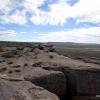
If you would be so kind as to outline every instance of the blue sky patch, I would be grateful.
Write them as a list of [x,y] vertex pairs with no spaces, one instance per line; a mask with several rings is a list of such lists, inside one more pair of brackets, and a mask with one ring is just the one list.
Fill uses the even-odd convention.
[[[63,42],[61,41],[67,42],[72,41],[90,43],[100,43],[100,12],[100,0],[54,0],[21,0],[23,1],[17,0],[7,0],[6,2],[2,1],[3,2],[0,1],[0,11],[0,40],[13,41],[37,41],[42,42],[53,41]],[[90,37],[91,39],[91,40],[89,39]],[[76,6],[74,5],[77,4]]]
[[67,2],[70,6],[74,6],[76,3],[80,1],[81,0],[67,0]]

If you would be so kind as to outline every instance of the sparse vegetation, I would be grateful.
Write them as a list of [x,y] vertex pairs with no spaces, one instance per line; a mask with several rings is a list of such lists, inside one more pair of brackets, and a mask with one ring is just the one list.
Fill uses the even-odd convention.
[[[32,94],[36,97],[38,95],[34,95],[36,90],[37,91],[34,85],[41,86],[37,89],[42,93],[40,87],[42,87],[47,90],[59,96],[61,98],[58,100],[71,100],[72,96],[77,96],[77,100],[81,100],[80,98],[79,98],[82,93],[82,97],[85,96],[86,98],[87,94],[91,96],[94,94],[100,94],[100,66],[100,45],[96,45],[70,44],[66,44],[62,43],[58,45],[59,44],[53,44],[56,46],[50,45],[46,43],[42,45],[42,43],[36,43],[38,44],[32,43],[18,43],[14,42],[14,43],[4,43],[3,45],[5,44],[4,51],[5,52],[0,52],[0,82],[2,83],[3,79],[4,80],[4,84],[1,84],[1,88],[1,93],[4,91],[3,96],[7,97],[6,96],[5,92],[11,90],[13,86],[10,89],[9,86],[13,85],[14,85],[14,90],[16,86],[16,90],[17,92],[18,90],[20,94],[22,88],[22,95],[24,92],[27,96],[26,91],[29,95],[29,98],[26,98],[25,100],[30,99],[31,94],[30,93],[29,94],[27,89],[32,89]],[[39,95],[39,99],[41,99],[40,97],[40,93],[38,93]],[[3,91],[2,87],[3,85],[4,89]],[[8,87],[8,90],[6,90],[7,88],[4,87]],[[11,91],[10,93],[9,91],[10,95],[9,98],[11,95]],[[22,100],[24,100],[25,99],[23,97]],[[6,48],[7,49],[9,50],[7,52]],[[24,81],[25,82],[27,83],[25,85]],[[32,83],[32,88],[31,87],[30,83],[31,85]],[[5,84],[7,81],[7,85]],[[46,94],[44,94],[45,98]],[[35,100],[33,97],[31,98]],[[53,99],[51,100],[55,100],[57,99]],[[11,85],[8,84],[12,83],[11,84]],[[20,100],[19,97],[18,100]],[[85,100],[86,99],[82,98],[83,99]],[[27,88],[26,90],[24,89]]]
[[49,55],[49,58],[52,59],[55,57],[53,55]]
[[2,47],[0,47],[0,52],[3,52],[4,51]]
[[40,50],[44,50],[45,47],[43,45],[39,44],[38,47]]
[[34,67],[41,67],[42,66],[42,62],[38,61],[40,62],[35,62],[35,63],[31,65]]
[[0,72],[3,72],[7,70],[7,68],[6,67],[2,67],[1,69],[0,67]]
[[12,51],[9,51],[1,55],[1,56],[5,58],[9,58],[14,57],[17,53],[18,52],[14,50],[10,50]]
[[15,72],[21,72],[21,70],[19,69],[14,69]]
[[25,48],[21,47],[17,47],[17,50],[23,50]]
[[16,66],[12,66],[12,68],[18,68],[22,66],[19,65],[14,65]]
[[9,70],[8,73],[11,74],[14,72],[11,70]]
[[24,64],[24,66],[28,66],[28,64]]
[[1,61],[0,61],[1,64],[3,62]]
[[13,62],[11,61],[9,62],[7,63],[9,64],[13,64]]
[[0,60],[0,63],[5,62],[5,60]]

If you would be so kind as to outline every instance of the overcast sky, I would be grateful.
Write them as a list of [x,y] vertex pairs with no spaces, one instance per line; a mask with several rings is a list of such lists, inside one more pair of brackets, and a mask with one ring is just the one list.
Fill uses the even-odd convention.
[[75,42],[94,43],[100,43],[100,0],[0,0],[0,41],[20,41],[33,42],[31,41],[40,42]]

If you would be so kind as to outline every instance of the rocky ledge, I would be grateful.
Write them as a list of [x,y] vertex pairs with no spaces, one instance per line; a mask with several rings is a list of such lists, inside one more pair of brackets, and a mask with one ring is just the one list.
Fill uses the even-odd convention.
[[52,45],[40,44],[19,44],[9,44],[8,46],[6,42],[6,45],[2,44],[2,46],[0,43],[0,100],[100,100],[100,64],[96,63],[84,62],[85,61],[76,60],[57,54]]

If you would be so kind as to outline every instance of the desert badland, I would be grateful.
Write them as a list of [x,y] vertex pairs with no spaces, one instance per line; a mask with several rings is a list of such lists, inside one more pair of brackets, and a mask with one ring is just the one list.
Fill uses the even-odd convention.
[[[100,54],[100,45],[95,46],[93,45],[88,46],[82,44],[62,43],[35,43],[5,42],[0,42],[0,100],[99,100],[100,88]],[[77,51],[80,45],[80,52],[84,55],[79,55],[79,51],[78,53]],[[89,55],[89,50],[91,50],[92,54],[93,55]],[[87,48],[87,47],[87,46],[91,48]]]

